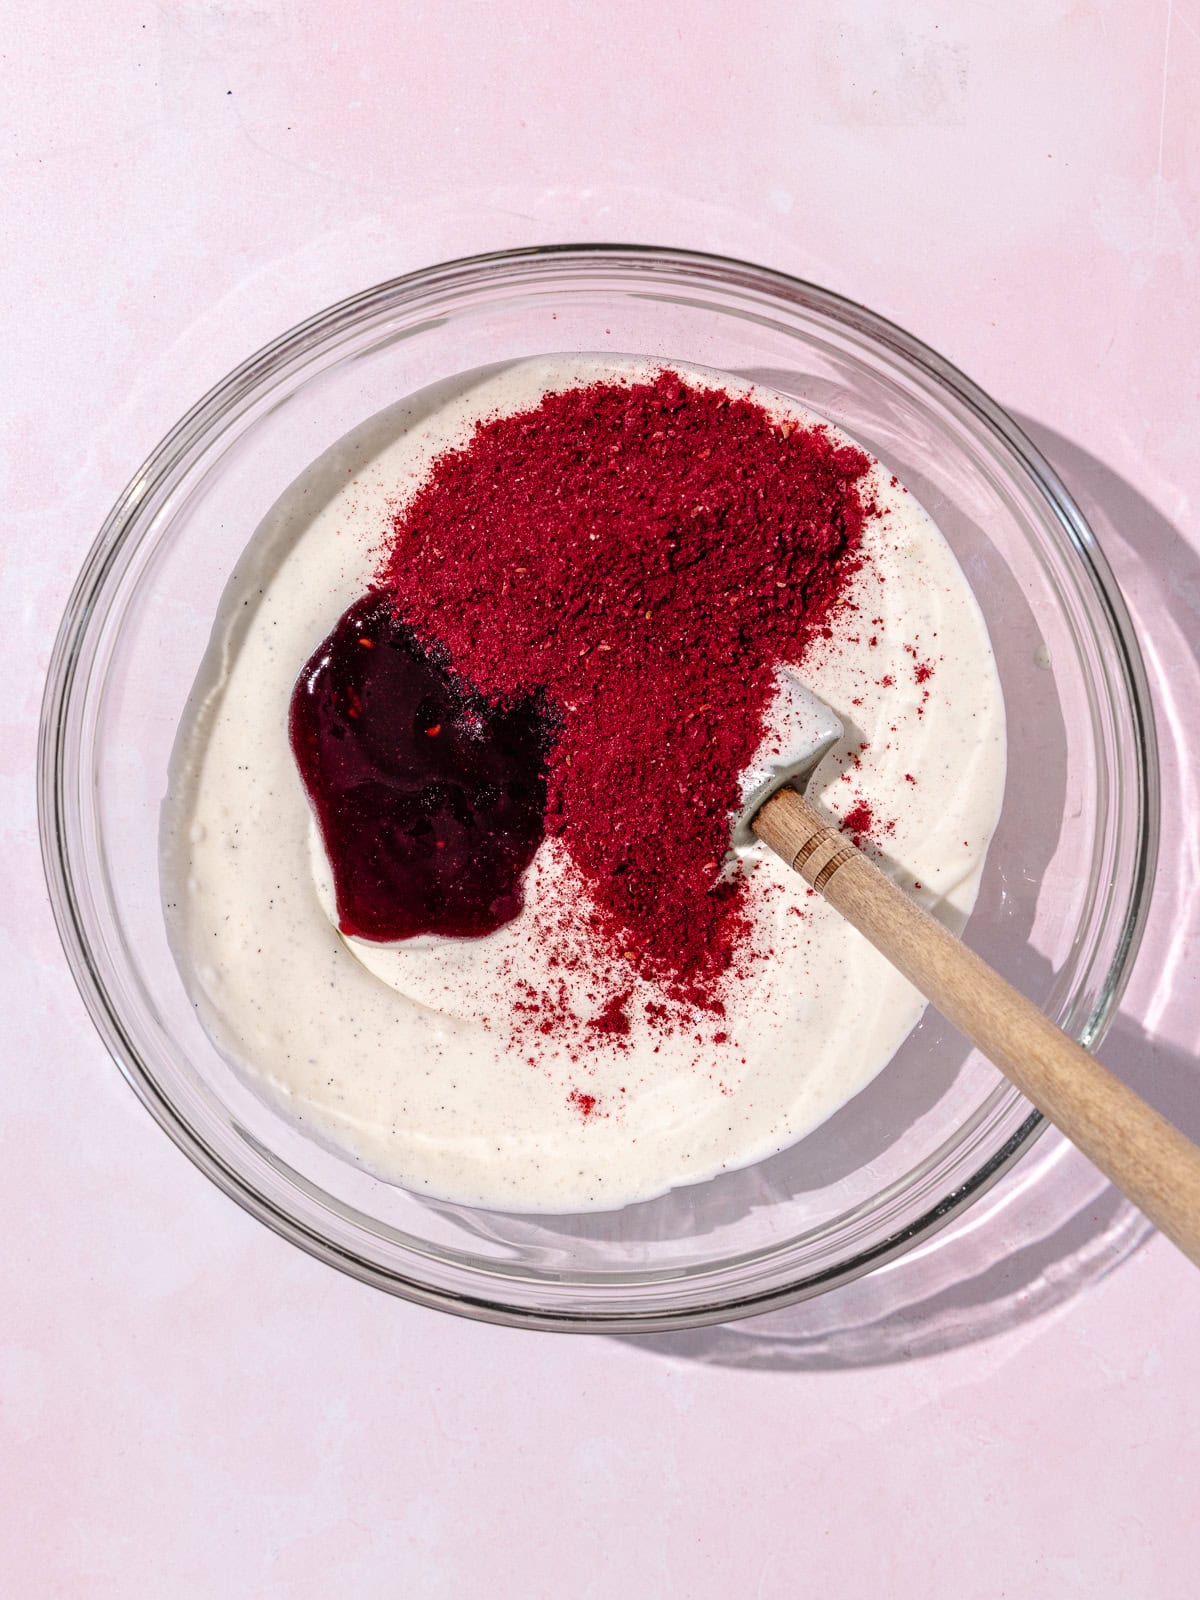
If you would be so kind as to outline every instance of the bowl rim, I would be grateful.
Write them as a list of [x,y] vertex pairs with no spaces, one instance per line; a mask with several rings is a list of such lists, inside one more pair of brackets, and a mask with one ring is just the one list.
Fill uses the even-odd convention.
[[897,353],[949,391],[1016,455],[1070,541],[1098,602],[1116,654],[1114,676],[1132,720],[1136,745],[1132,807],[1136,855],[1128,899],[1105,980],[1079,1035],[1088,1047],[1100,1041],[1124,991],[1148,916],[1158,848],[1159,780],[1156,733],[1146,671],[1128,608],[1094,533],[1058,474],[1011,416],[958,368],[902,327],[854,300],[788,273],[717,253],[640,243],[592,242],[528,246],[454,258],[387,279],[327,306],[262,346],[209,389],[166,434],[131,478],[102,524],[68,596],[47,668],[36,751],[39,842],[52,913],[73,980],[102,1041],[140,1100],[172,1140],[224,1193],[282,1237],[354,1278],[419,1304],[476,1320],[548,1331],[636,1333],[713,1324],[784,1307],[862,1277],[948,1225],[999,1179],[1045,1130],[1045,1120],[1035,1108],[972,1177],[896,1233],[838,1264],[783,1286],[706,1305],[638,1312],[533,1308],[435,1286],[385,1268],[335,1243],[264,1196],[191,1128],[146,1068],[93,959],[66,837],[67,719],[87,630],[134,513],[159,482],[181,467],[212,421],[252,395],[261,379],[285,356],[292,362],[319,348],[331,331],[400,294],[460,276],[544,260],[596,265],[647,262],[720,271],[784,299],[798,298]]

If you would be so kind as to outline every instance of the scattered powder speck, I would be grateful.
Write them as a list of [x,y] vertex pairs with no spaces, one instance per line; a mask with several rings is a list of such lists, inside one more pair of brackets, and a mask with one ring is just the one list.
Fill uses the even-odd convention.
[[578,1111],[583,1120],[589,1119],[596,1111],[598,1103],[597,1097],[574,1087],[568,1095],[568,1103]]

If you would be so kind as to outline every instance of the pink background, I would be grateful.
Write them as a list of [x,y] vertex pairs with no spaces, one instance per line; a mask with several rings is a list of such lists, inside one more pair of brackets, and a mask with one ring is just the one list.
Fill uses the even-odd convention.
[[1200,494],[1198,293],[1200,5],[1129,0],[1001,4],[740,3],[325,3],[309,0],[62,1],[5,8],[5,342],[0,750],[0,1057],[5,1075],[0,1134],[0,1592],[14,1597],[432,1595],[1171,1597],[1196,1594],[1200,1279],[1065,1147],[1049,1141],[965,1224],[914,1261],[808,1306],[731,1328],[654,1340],[570,1339],[486,1328],[414,1308],[347,1281],[280,1242],[211,1188],[149,1121],[95,1039],[60,957],[38,866],[31,772],[41,674],[69,584],[112,499],[168,424],[245,354],[322,305],[389,275],[475,249],[570,239],[637,239],[723,250],[797,272],[870,304],[930,341],[1025,419],[1093,516],[1138,620],[1155,685],[1163,747],[1165,853],[1147,945],[1107,1054],[1197,1135],[1197,745],[1200,717]]

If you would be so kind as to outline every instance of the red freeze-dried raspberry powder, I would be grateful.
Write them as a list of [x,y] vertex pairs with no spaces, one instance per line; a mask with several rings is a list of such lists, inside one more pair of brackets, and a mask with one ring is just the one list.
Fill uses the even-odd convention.
[[[873,508],[862,492],[869,459],[823,430],[776,421],[758,404],[685,382],[670,371],[628,387],[605,381],[548,395],[530,412],[483,421],[465,446],[440,456],[422,488],[396,513],[378,580],[419,640],[444,652],[453,671],[496,706],[542,694],[556,711],[556,737],[546,756],[546,829],[564,845],[587,892],[579,909],[607,956],[621,956],[677,1006],[720,1012],[722,987],[747,932],[743,879],[722,870],[740,777],[763,737],[776,665],[801,663],[815,640],[831,635],[831,619],[861,561],[861,531]],[[627,1024],[620,996],[601,1013],[600,1029],[618,1037]]]

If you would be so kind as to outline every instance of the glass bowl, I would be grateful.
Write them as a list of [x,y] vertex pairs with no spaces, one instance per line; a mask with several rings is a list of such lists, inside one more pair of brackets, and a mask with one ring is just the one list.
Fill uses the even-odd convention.
[[557,351],[637,352],[749,375],[833,420],[885,461],[918,495],[949,539],[987,616],[1009,713],[1010,761],[1005,803],[967,939],[1078,1039],[1096,1042],[1114,1010],[1141,935],[1157,840],[1157,772],[1148,691],[1128,614],[1091,531],[1052,470],[1000,408],[927,347],[874,314],[812,285],[738,261],[650,247],[587,246],[508,252],[445,264],[380,285],[317,315],[238,367],[174,427],[119,499],[89,555],[58,632],[44,700],[39,766],[41,834],[50,893],[68,959],[92,1018],[136,1093],[181,1148],[229,1195],[284,1236],[356,1277],[416,1301],[484,1319],[550,1329],[638,1331],[725,1320],[821,1293],[905,1251],[967,1206],[1032,1142],[1042,1123],[1036,1111],[932,1012],[875,1082],[799,1145],[757,1165],[611,1214],[516,1216],[429,1201],[383,1183],[307,1138],[248,1088],[199,1029],[167,944],[159,896],[158,821],[172,742],[226,581],[249,537],[278,496],[320,452],[365,418],[429,383],[494,362]]

